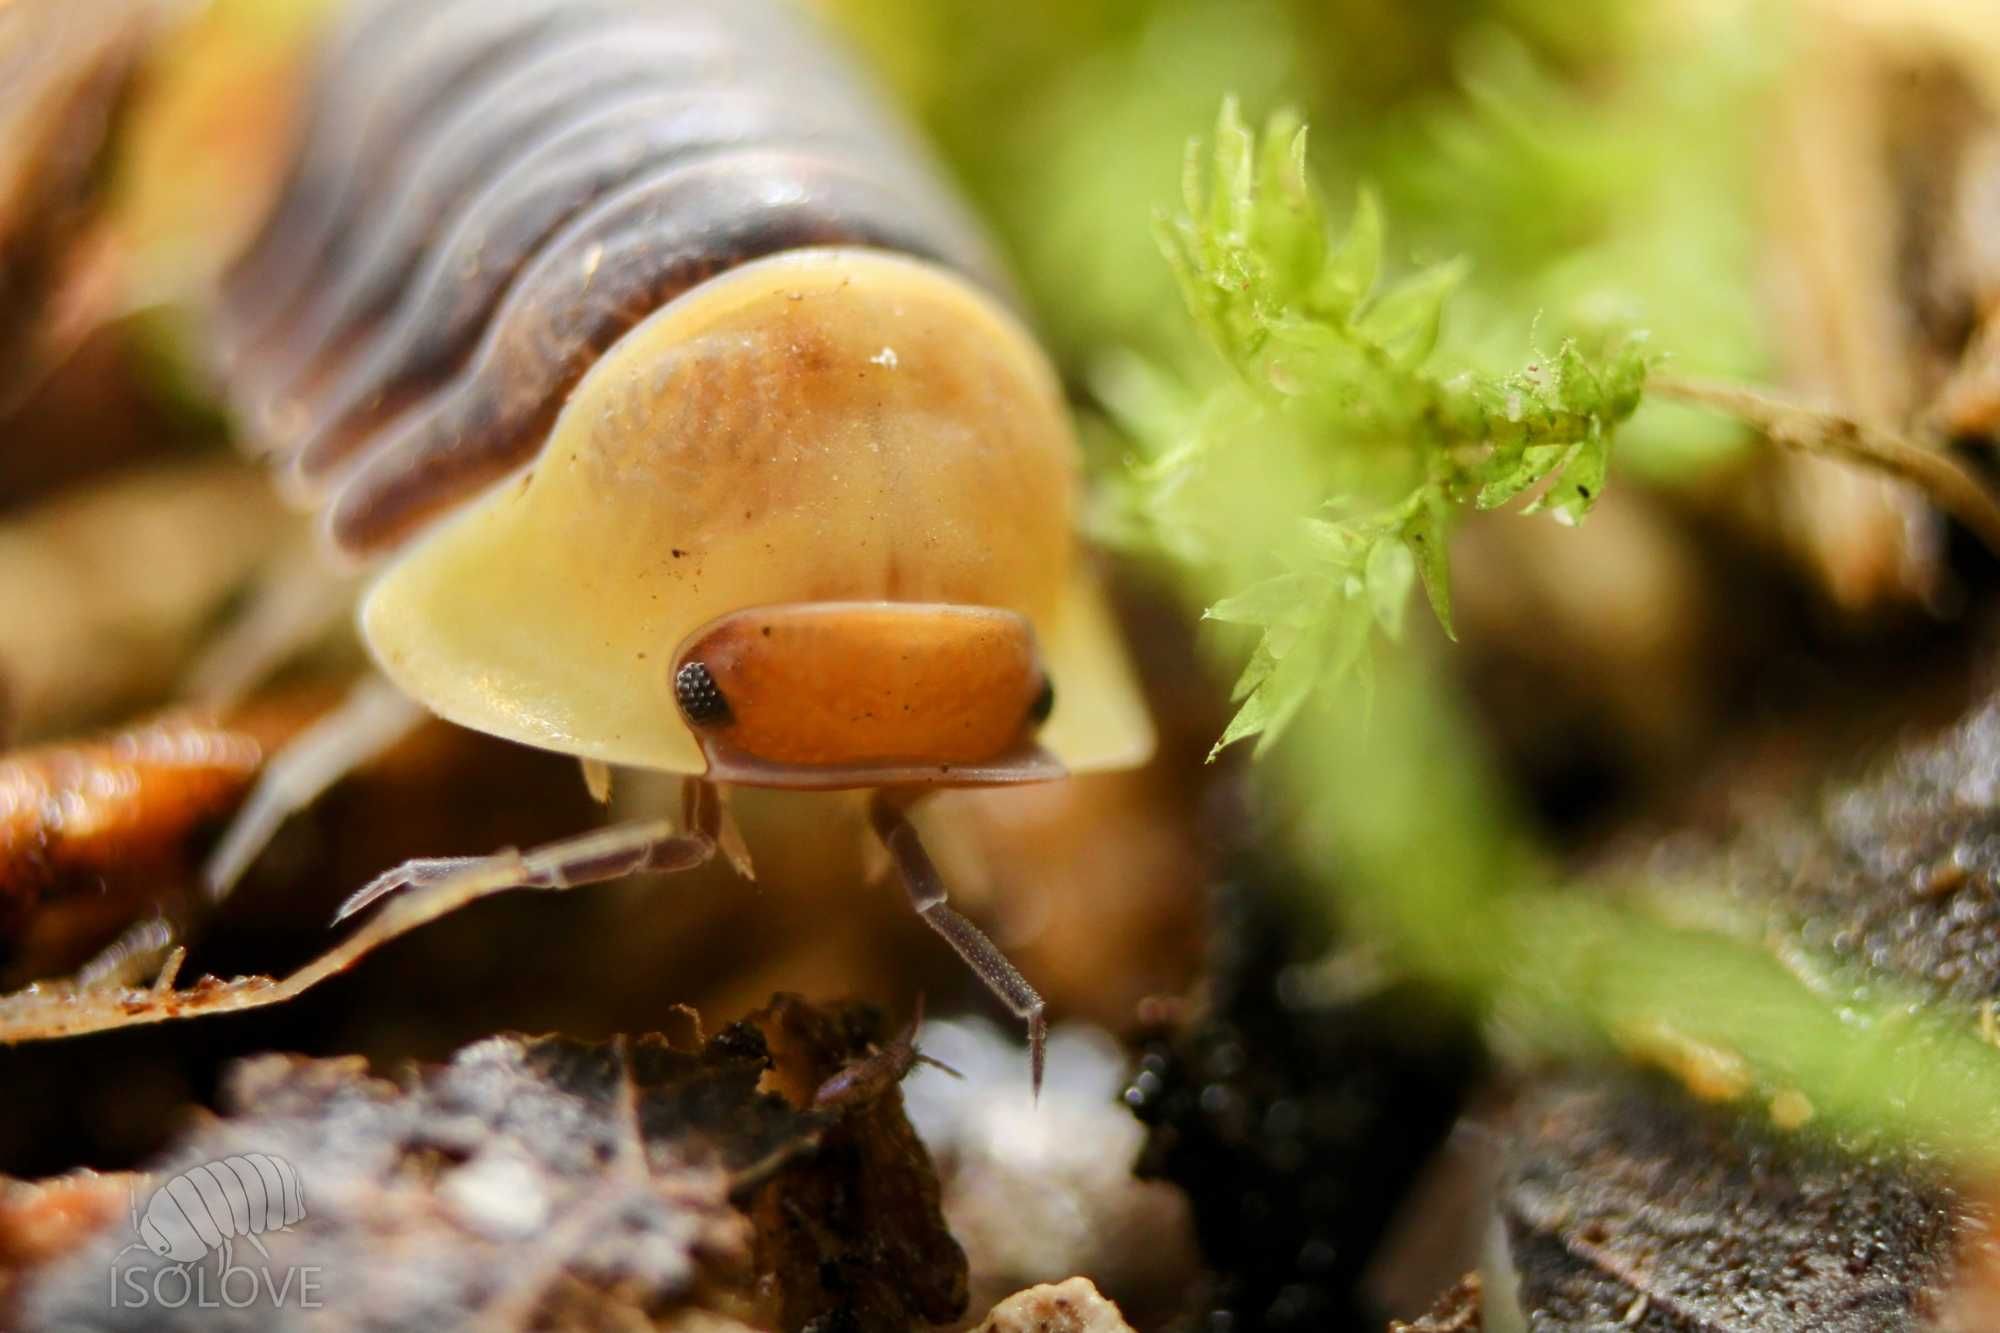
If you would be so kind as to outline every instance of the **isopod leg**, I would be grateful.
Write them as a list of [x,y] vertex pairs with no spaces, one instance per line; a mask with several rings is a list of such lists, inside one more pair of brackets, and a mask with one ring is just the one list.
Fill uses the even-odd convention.
[[621,879],[644,872],[676,872],[696,868],[716,855],[722,819],[718,795],[712,784],[691,780],[685,789],[683,827],[661,820],[611,827],[523,852],[510,850],[452,865],[438,859],[415,860],[386,873],[361,892],[367,902],[352,901],[341,910],[343,916],[386,897],[387,905],[379,914],[329,952],[279,983],[273,990],[281,997],[292,996],[347,968],[379,946],[480,899],[517,888],[558,891]]
[[154,917],[135,923],[83,965],[75,974],[74,985],[80,990],[130,987],[149,977],[166,976],[166,986],[171,987],[174,973],[178,971],[178,961],[173,957],[180,949],[176,927],[164,918]]
[[463,857],[419,858],[407,861],[379,875],[343,902],[333,918],[335,925],[366,909],[390,894],[409,889],[426,889],[446,882],[453,876],[471,869],[490,858],[467,856]]
[[953,948],[994,995],[1028,1025],[1033,1090],[1038,1096],[1044,1073],[1046,1034],[1045,1003],[1036,991],[982,931],[948,904],[948,893],[941,876],[906,814],[910,797],[881,790],[871,802],[871,823],[889,854],[917,914]]
[[645,872],[691,869],[728,845],[726,817],[717,789],[707,782],[689,782],[684,795],[684,835],[675,835],[672,826],[659,821],[606,828],[524,853],[509,850],[484,857],[414,858],[376,877],[342,904],[333,919],[337,924],[395,893],[451,892],[453,886],[497,884],[498,888],[478,888],[473,897],[508,888],[559,890],[618,879]]
[[[380,879],[383,909],[321,956],[280,980],[250,979],[210,990],[198,987],[175,994],[175,1004],[132,1008],[129,995],[113,991],[95,1005],[67,1004],[56,1022],[35,1017],[15,1022],[0,1005],[0,1045],[94,1032],[168,1019],[261,1008],[286,1002],[348,969],[377,948],[474,901],[516,887],[563,890],[645,872],[690,870],[716,856],[726,823],[717,791],[709,782],[692,780],[685,786],[683,832],[667,820],[615,827],[530,850],[469,859],[450,874],[437,874],[438,861],[414,862]],[[157,993],[170,991],[183,951],[173,951],[154,986]],[[287,1217],[294,1221],[303,1215],[294,1179],[286,1185]]]
[[645,872],[673,872],[694,868],[711,858],[717,845],[712,831],[699,829],[681,833],[668,821],[651,821],[603,829],[525,852],[507,850],[483,857],[416,859],[379,876],[341,907],[336,922],[393,895],[399,895],[383,919],[420,904],[424,920],[435,919],[481,898],[512,889],[563,890],[622,879]]
[[308,806],[333,784],[395,745],[428,716],[424,709],[381,678],[372,675],[362,680],[338,707],[293,740],[266,764],[257,784],[214,851],[204,871],[204,883],[211,900],[219,901],[225,897],[289,816]]

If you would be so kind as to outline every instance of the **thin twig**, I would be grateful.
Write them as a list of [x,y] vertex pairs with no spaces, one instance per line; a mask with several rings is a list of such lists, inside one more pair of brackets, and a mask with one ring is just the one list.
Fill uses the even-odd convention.
[[1859,464],[1916,484],[1940,508],[1959,520],[1996,554],[2000,554],[2000,500],[1979,478],[1946,453],[1904,435],[1765,391],[1717,381],[1657,375],[1647,378],[1647,390],[1665,398],[1714,409],[1753,425],[1775,444]]

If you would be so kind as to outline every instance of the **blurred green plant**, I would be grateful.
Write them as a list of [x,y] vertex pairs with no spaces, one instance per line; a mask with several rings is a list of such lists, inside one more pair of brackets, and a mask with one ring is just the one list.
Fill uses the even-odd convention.
[[[1138,446],[1116,483],[1120,539],[1175,560],[1186,592],[1215,618],[1260,632],[1235,693],[1242,706],[1220,743],[1256,734],[1281,775],[1292,847],[1340,889],[1327,901],[1359,937],[1380,944],[1401,966],[1460,997],[1537,1052],[1609,1050],[1664,1065],[1710,1095],[1758,1095],[1840,1131],[1897,1137],[2000,1164],[2000,1058],[1962,1014],[1888,983],[1773,955],[1754,922],[1716,919],[1697,930],[1561,884],[1511,811],[1426,652],[1410,643],[1365,691],[1339,688],[1366,675],[1374,624],[1395,634],[1417,577],[1449,630],[1447,539],[1456,516],[1540,490],[1533,506],[1575,522],[1602,493],[1614,433],[1640,406],[1652,366],[1642,341],[1629,337],[1588,356],[1574,342],[1504,378],[1434,367],[1447,301],[1463,270],[1447,263],[1380,284],[1381,212],[1365,194],[1345,235],[1334,237],[1306,180],[1304,133],[1293,116],[1275,117],[1260,144],[1226,102],[1211,153],[1190,155],[1184,213],[1162,228],[1161,242],[1193,318],[1232,373],[1203,396],[1176,395],[1164,377],[1126,362],[1109,393]],[[1776,436],[1813,425],[1798,408],[1743,394],[1732,409]],[[1676,393],[1727,405],[1728,391],[1674,383]],[[1288,567],[1246,583],[1264,561]],[[1328,477],[1356,484],[1325,494]]]
[[[1821,1127],[1897,1136],[2000,1165],[2000,1058],[1967,1018],[1880,983],[1825,970],[1806,981],[1767,948],[1760,922],[1671,918],[1564,883],[1488,762],[1431,635],[1413,632],[1402,611],[1421,581],[1450,628],[1444,541],[1466,511],[1526,494],[1574,518],[1595,499],[1613,428],[1621,467],[1656,478],[1698,477],[1748,434],[1725,417],[1704,416],[1642,392],[1648,367],[1754,381],[1767,370],[1756,290],[1756,162],[1743,129],[1786,51],[1764,4],[1688,6],[1627,0],[1039,0],[827,0],[896,80],[1004,238],[1066,373],[1094,390],[1118,428],[1090,421],[1105,487],[1099,531],[1158,560],[1188,603],[1222,621],[1217,651],[1244,667],[1230,738],[1258,734],[1268,830],[1309,872],[1314,905],[1408,972],[1459,998],[1526,1053],[1712,1054],[1737,1072],[1743,1097],[1801,1093]],[[1249,105],[1298,104],[1319,129],[1310,163],[1295,121],[1278,121],[1258,144],[1231,121],[1196,171],[1161,265],[1148,218],[1174,191],[1175,154],[1231,91]],[[1343,232],[1327,228],[1314,177],[1376,182]],[[1407,249],[1390,249],[1384,213]]]
[[1464,509],[1500,506],[1540,487],[1535,504],[1577,522],[1602,492],[1614,430],[1637,408],[1648,366],[1642,338],[1626,337],[1587,357],[1573,342],[1505,377],[1433,365],[1449,299],[1464,278],[1464,264],[1446,261],[1385,282],[1383,213],[1365,190],[1345,231],[1335,232],[1306,173],[1306,131],[1291,112],[1274,116],[1260,142],[1225,99],[1211,146],[1191,141],[1184,162],[1183,212],[1160,220],[1156,237],[1212,356],[1178,374],[1129,354],[1111,361],[1097,388],[1131,445],[1118,466],[1104,469],[1103,535],[1131,554],[1165,559],[1184,595],[1214,620],[1255,634],[1232,698],[1240,706],[1215,748],[1252,736],[1285,777],[1283,802],[1309,812],[1293,843],[1326,878],[1328,908],[1432,978],[1482,1000],[1497,981],[1468,966],[1479,953],[1458,931],[1487,917],[1512,886],[1534,881],[1520,829],[1420,641],[1404,642],[1377,689],[1375,631],[1400,639],[1405,607],[1420,580],[1444,634],[1451,634],[1448,541]]
[[[1178,152],[1230,93],[1247,106],[1298,105],[1314,123],[1315,167],[1323,181],[1374,180],[1408,251],[1383,255],[1392,272],[1411,254],[1470,259],[1445,353],[1500,376],[1521,361],[1515,316],[1537,314],[1549,345],[1614,326],[1649,328],[1655,349],[1687,373],[1754,378],[1767,360],[1755,300],[1754,153],[1740,130],[1776,58],[1758,2],[1687,9],[1637,0],[1039,0],[999,8],[984,0],[824,0],[906,97],[1011,251],[1038,318],[1066,369],[1081,377],[1113,345],[1172,362],[1197,350],[1148,235],[1152,212],[1175,197]],[[1649,404],[1628,433],[1629,460],[1652,476],[1678,476],[1708,463],[1744,434],[1717,418]]]
[[[1366,152],[1358,169],[1379,182],[1416,247],[1467,257],[1480,278],[1462,291],[1450,354],[1490,368],[1504,367],[1516,354],[1509,323],[1523,312],[1539,312],[1542,327],[1573,335],[1622,326],[1647,328],[1654,351],[1680,373],[1756,379],[1769,371],[1766,317],[1757,283],[1759,163],[1743,123],[1753,119],[1785,46],[1762,7],[1749,5],[1654,27],[1640,55],[1618,64],[1615,75],[1579,85],[1528,43],[1497,24],[1468,34],[1454,49],[1452,93],[1427,100]],[[1725,417],[1649,401],[1623,433],[1623,462],[1654,481],[1698,477],[1738,449],[1748,434]]]
[[1210,619],[1254,628],[1261,635],[1233,694],[1241,706],[1217,748],[1256,735],[1260,751],[1276,741],[1312,693],[1367,670],[1371,623],[1396,638],[1413,583],[1420,579],[1447,634],[1452,624],[1446,548],[1458,513],[1467,506],[1490,510],[1532,493],[1527,512],[1546,510],[1567,523],[1582,520],[1604,487],[1613,431],[1636,409],[1648,364],[1642,340],[1630,337],[1588,356],[1573,339],[1504,376],[1433,364],[1448,299],[1464,278],[1463,264],[1445,262],[1384,282],[1382,211],[1365,192],[1345,233],[1335,234],[1307,173],[1307,133],[1295,113],[1275,114],[1260,142],[1226,99],[1210,152],[1191,145],[1184,173],[1184,213],[1158,230],[1189,310],[1232,376],[1190,410],[1139,363],[1127,360],[1103,393],[1143,460],[1122,477],[1123,520],[1111,529],[1127,546],[1172,548],[1185,559],[1209,557],[1237,526],[1217,530],[1204,514],[1219,472],[1274,439],[1286,439],[1294,467],[1284,484],[1310,508],[1287,521],[1293,537],[1270,542],[1280,566],[1208,609]]

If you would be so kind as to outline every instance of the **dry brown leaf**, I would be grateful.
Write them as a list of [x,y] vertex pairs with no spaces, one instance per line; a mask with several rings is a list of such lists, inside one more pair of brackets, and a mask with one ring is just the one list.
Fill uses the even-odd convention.
[[169,717],[95,741],[25,750],[0,757],[0,976],[19,980],[70,971],[137,918],[152,911],[175,916],[193,887],[194,834],[231,810],[254,780],[268,740],[283,732],[280,726],[245,729],[194,717]]

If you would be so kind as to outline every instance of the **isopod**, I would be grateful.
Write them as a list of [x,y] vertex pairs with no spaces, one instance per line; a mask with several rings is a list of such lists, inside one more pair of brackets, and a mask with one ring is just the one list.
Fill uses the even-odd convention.
[[261,1237],[300,1223],[307,1214],[297,1170],[283,1159],[257,1153],[233,1156],[191,1168],[156,1189],[142,1212],[134,1199],[132,1224],[140,1240],[126,1249],[144,1248],[177,1264],[194,1264],[219,1251],[224,1270],[232,1264],[234,1240],[242,1237],[268,1259]]
[[805,13],[764,0],[366,0],[326,42],[289,181],[262,232],[226,279],[217,320],[218,372],[248,436],[290,492],[318,510],[335,556],[370,571],[357,619],[382,678],[274,762],[211,866],[211,887],[223,893],[283,816],[425,714],[586,761],[687,774],[686,823],[618,826],[525,854],[409,863],[361,891],[349,911],[400,891],[401,930],[502,886],[557,888],[707,861],[725,839],[719,785],[873,790],[871,823],[921,914],[1028,1025],[1039,1084],[1043,1002],[980,930],[954,911],[905,811],[938,788],[1034,782],[1144,761],[1153,736],[1115,628],[1077,541],[1078,449],[1057,375],[1018,315],[992,249],[915,140]]

